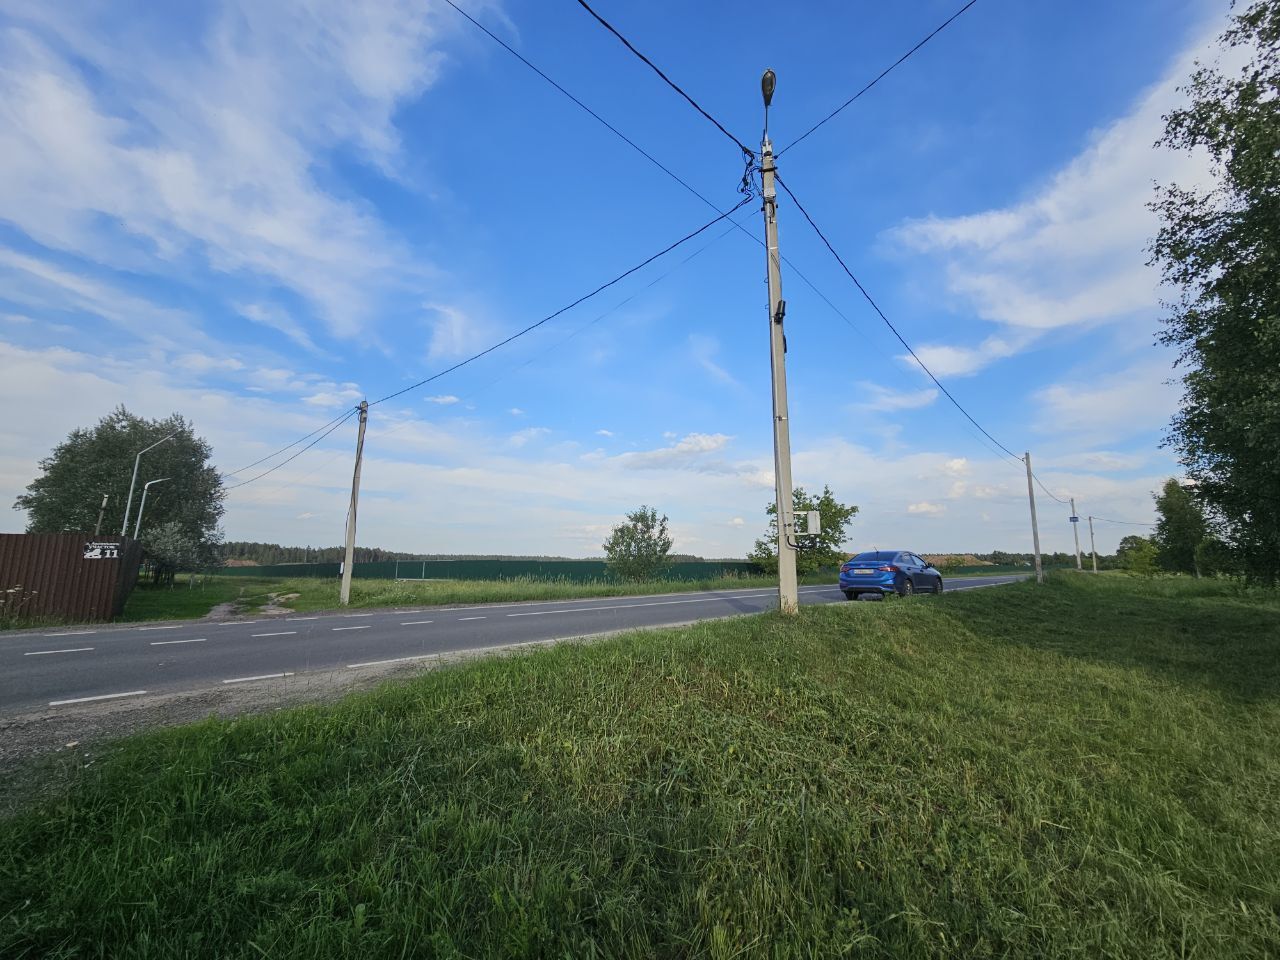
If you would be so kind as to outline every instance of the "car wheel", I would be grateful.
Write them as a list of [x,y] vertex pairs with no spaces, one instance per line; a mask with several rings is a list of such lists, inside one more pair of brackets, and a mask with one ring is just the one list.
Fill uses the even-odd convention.
[[843,591],[847,601],[854,601],[858,599],[858,594],[853,591]]
[[912,596],[914,592],[914,585],[912,580],[908,576],[903,580],[900,592],[903,597]]
[[944,591],[944,587],[942,578],[938,577],[936,582],[935,591],[933,592],[940,594]]

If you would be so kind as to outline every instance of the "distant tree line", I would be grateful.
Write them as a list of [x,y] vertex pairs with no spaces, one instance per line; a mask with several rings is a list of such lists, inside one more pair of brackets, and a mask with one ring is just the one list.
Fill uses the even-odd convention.
[[[334,563],[344,561],[346,548],[340,546],[321,547],[305,546],[287,546],[271,543],[244,541],[227,541],[222,546],[222,561],[247,561],[257,565],[269,565],[293,563]],[[469,560],[561,561],[580,558],[546,555],[421,553],[386,550],[381,548],[357,546],[354,551],[354,562]],[[702,562],[703,558],[687,554],[677,554],[670,557],[673,562]]]

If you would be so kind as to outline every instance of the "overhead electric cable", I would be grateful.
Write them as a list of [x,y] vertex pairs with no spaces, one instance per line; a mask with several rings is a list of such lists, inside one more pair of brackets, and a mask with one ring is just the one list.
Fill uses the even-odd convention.
[[273,466],[267,470],[249,479],[225,488],[228,491],[235,490],[265,477],[286,465],[323,440],[358,412],[359,408],[353,407],[322,434],[288,458]]
[[260,459],[238,469],[220,474],[223,479],[243,472],[269,460],[285,452],[295,446],[309,439],[329,427],[337,423],[350,413],[347,413],[323,425],[311,433]]
[[477,353],[443,370],[370,403],[371,407],[400,396],[427,384],[463,367],[536,329],[609,288],[702,233],[741,208],[753,198],[744,196],[737,204],[668,246],[556,311]]
[[1093,515],[1092,519],[1103,522],[1124,525],[1132,525],[1150,527],[1154,527],[1158,524],[1119,520],[1114,520]]
[[841,105],[786,146],[778,151],[774,158],[780,158],[783,154],[802,141],[845,109],[875,86],[890,73],[902,64],[975,4],[978,0],[969,0],[965,5],[930,33]]
[[1060,504],[1067,505],[1068,501],[1057,496],[1051,491],[1047,487],[1033,471],[1032,475],[1035,482],[1044,492],[1048,496]]
[[602,17],[584,0],[576,1],[596,20],[619,40],[633,54],[648,66],[668,85],[688,102],[696,110],[739,148],[746,157],[754,158],[755,152],[749,148],[738,138],[729,131],[678,85],[671,80],[656,64],[641,52],[614,27]]
[[979,431],[1005,453],[1019,463],[1023,462],[1023,458],[1014,453],[988,432],[959,402],[920,358],[857,278],[795,195],[780,176],[775,175],[776,182],[781,186],[842,268],[877,314],[920,367],[947,398]]

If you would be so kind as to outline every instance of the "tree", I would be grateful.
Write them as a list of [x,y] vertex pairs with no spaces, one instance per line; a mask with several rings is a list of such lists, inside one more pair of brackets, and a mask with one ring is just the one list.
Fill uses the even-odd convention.
[[1153,538],[1158,550],[1158,565],[1166,571],[1199,574],[1196,558],[1196,547],[1208,536],[1208,525],[1203,509],[1190,490],[1171,477],[1155,497],[1155,502],[1158,518]]
[[192,543],[203,545],[218,542],[217,526],[224,510],[222,485],[217,470],[208,463],[212,451],[208,443],[195,435],[191,424],[178,413],[162,420],[147,420],[131,414],[122,405],[89,429],[76,429],[39,464],[42,475],[31,482],[13,506],[28,512],[27,532],[93,531],[104,492],[109,498],[102,532],[113,536],[123,521],[136,453],[176,431],[176,436],[142,456],[130,519],[131,536],[144,482],[166,476],[169,480],[150,489],[141,534],[144,543],[156,529],[173,522]]
[[1194,496],[1225,522],[1225,534],[1252,577],[1271,582],[1280,581],[1280,97],[1280,0],[1259,0],[1232,18],[1232,27],[1221,37],[1222,46],[1240,51],[1246,61],[1237,74],[1227,74],[1219,66],[1198,64],[1184,89],[1190,103],[1168,115],[1161,146],[1208,153],[1216,182],[1210,191],[1170,184],[1159,187],[1152,208],[1163,221],[1151,248],[1152,263],[1160,267],[1164,281],[1179,291],[1179,299],[1171,305],[1159,340],[1179,350],[1178,365],[1184,369],[1182,410],[1173,420],[1167,437],[1195,485]]
[[1136,535],[1130,535],[1121,539],[1117,552],[1117,558],[1122,569],[1132,573],[1152,577],[1157,571],[1158,548],[1151,539]]
[[1229,545],[1217,537],[1210,535],[1198,543],[1195,549],[1195,559],[1197,570],[1201,576],[1235,575],[1241,572],[1238,563]]
[[656,509],[643,505],[638,509],[627,514],[627,522],[615,526],[603,546],[609,569],[619,577],[629,580],[655,579],[670,562],[669,553],[673,543],[667,528],[668,518],[664,515],[659,519]]
[[194,540],[180,522],[169,521],[153,528],[149,526],[146,538],[147,554],[156,563],[154,580],[158,583],[172,583],[174,574],[183,570],[196,570],[222,565],[220,555],[221,541],[217,533],[204,540]]
[[[825,484],[822,493],[817,498],[810,495],[801,487],[793,487],[793,510],[797,515],[813,510],[819,510],[822,530],[816,538],[804,537],[805,547],[797,552],[797,574],[802,575],[815,573],[822,569],[837,565],[849,555],[842,547],[846,534],[846,529],[858,511],[858,506],[840,504]],[[768,533],[757,541],[747,558],[771,573],[777,573],[778,555],[777,513],[776,503],[770,503],[765,510],[769,520]]]

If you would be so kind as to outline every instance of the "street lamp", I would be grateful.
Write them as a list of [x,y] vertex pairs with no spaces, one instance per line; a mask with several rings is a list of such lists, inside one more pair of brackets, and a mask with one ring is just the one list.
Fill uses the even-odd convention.
[[179,431],[175,431],[165,438],[138,452],[135,458],[135,464],[128,496],[126,503],[126,510],[120,534],[121,538],[126,535],[128,522],[130,514],[132,497],[135,488],[140,459],[143,454],[178,435]]
[[145,483],[136,522],[134,534],[134,540],[138,539],[140,527],[148,491],[151,486],[158,483],[165,482],[172,478],[160,478]]

